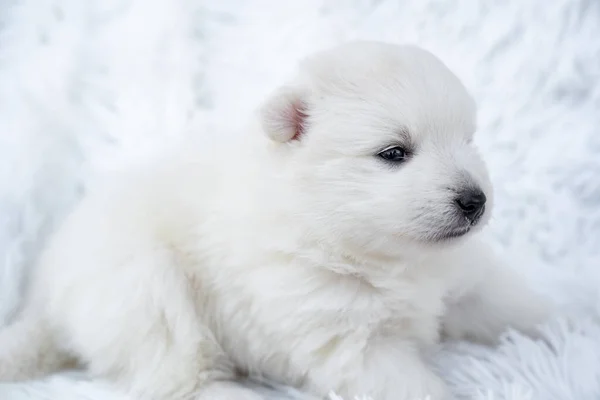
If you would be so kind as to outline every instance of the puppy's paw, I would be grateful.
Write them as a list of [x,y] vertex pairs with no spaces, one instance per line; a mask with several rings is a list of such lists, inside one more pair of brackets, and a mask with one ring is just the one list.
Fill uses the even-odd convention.
[[406,400],[448,400],[450,399],[448,387],[438,376],[433,373],[431,373],[424,377],[420,382],[414,382],[414,389],[406,388],[410,390],[407,394]]
[[557,314],[558,310],[556,304],[549,299],[536,293],[530,293],[526,299],[527,301],[522,303],[522,307],[515,307],[515,311],[513,316],[507,320],[507,327],[516,330],[523,334],[536,339],[543,337],[542,329],[545,323],[549,322],[553,316]]
[[228,381],[217,381],[209,384],[200,391],[194,400],[263,400],[266,398],[257,391],[236,382]]
[[388,400],[450,400],[450,393],[445,382],[431,370],[427,369],[417,369],[409,370],[410,366],[406,364],[406,376],[396,378],[394,384],[390,387],[391,391],[381,398]]

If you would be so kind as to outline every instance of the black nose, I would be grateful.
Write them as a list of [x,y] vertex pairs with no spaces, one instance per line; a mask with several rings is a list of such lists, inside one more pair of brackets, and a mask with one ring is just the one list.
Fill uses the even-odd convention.
[[475,222],[482,216],[485,209],[485,204],[487,199],[485,195],[481,190],[477,189],[470,189],[462,192],[456,200],[456,203],[463,214],[470,222]]

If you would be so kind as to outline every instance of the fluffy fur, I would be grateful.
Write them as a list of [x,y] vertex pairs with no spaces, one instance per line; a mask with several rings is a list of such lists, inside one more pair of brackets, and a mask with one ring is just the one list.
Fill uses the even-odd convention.
[[[202,392],[213,395],[218,381],[233,379],[241,374],[261,375],[324,397],[331,389],[346,398],[366,394],[378,400],[444,399],[447,388],[422,357],[441,337],[466,338],[491,344],[509,326],[535,335],[535,327],[548,316],[550,307],[497,260],[492,251],[475,235],[490,217],[493,195],[485,167],[470,141],[475,130],[475,105],[461,83],[437,58],[422,49],[373,42],[353,42],[313,55],[302,64],[299,74],[264,103],[258,123],[251,125],[246,140],[224,148],[188,149],[177,151],[127,174],[87,197],[54,235],[40,259],[18,320],[0,333],[0,380],[31,379],[77,362],[86,365],[93,375],[107,378],[132,395],[144,399],[185,399]],[[463,193],[481,190],[488,198],[483,216],[469,221],[455,202]],[[404,162],[390,163],[377,155],[392,146],[405,150]]]

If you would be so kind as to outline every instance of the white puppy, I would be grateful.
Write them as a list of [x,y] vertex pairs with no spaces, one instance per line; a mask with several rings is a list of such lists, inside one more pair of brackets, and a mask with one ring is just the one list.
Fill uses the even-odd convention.
[[108,379],[139,399],[185,399],[210,388],[212,382],[232,380],[240,374],[260,375],[323,396],[332,390],[349,399],[366,393],[376,400],[443,399],[447,394],[444,384],[422,359],[422,352],[438,342],[440,335],[492,343],[509,326],[529,332],[548,315],[549,308],[508,269],[503,268],[475,234],[491,214],[492,190],[485,167],[471,143],[475,128],[475,105],[461,83],[436,57],[419,48],[372,42],[353,42],[319,53],[304,61],[297,77],[278,91],[262,106],[260,123],[249,127],[244,139],[219,149],[184,150],[123,177],[108,188],[89,195],[52,238],[37,267],[21,316],[0,334],[0,380],[28,379],[55,371],[74,361],[86,365],[93,375]]

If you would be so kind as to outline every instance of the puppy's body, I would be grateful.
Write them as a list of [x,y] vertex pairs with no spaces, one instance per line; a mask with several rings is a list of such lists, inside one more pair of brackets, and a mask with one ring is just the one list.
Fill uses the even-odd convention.
[[[88,196],[52,239],[38,266],[20,319],[0,334],[0,379],[22,379],[53,371],[73,358],[86,364],[93,374],[110,379],[142,399],[184,398],[211,388],[211,382],[232,379],[238,371],[261,375],[323,395],[332,390],[349,397],[366,394],[378,400],[444,398],[445,386],[421,359],[421,353],[436,343],[440,334],[491,342],[508,326],[529,331],[546,316],[545,304],[495,261],[491,252],[472,234],[490,212],[467,218],[456,210],[455,198],[467,190],[484,190],[490,208],[491,190],[485,170],[469,143],[474,127],[472,102],[456,78],[430,54],[418,49],[364,42],[345,45],[313,57],[293,84],[277,92],[263,108],[262,123],[234,146],[178,152],[125,176],[111,186]],[[395,162],[384,151],[395,145]]]

